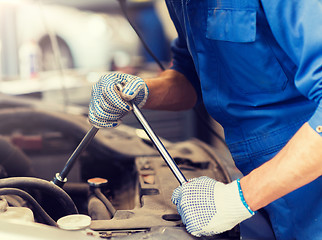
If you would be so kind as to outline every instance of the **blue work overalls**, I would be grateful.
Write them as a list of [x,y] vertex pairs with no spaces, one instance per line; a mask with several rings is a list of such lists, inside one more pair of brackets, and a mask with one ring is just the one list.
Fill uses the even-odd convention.
[[[245,174],[269,160],[278,152],[304,123],[308,122],[313,129],[322,124],[322,3],[318,0],[299,0],[295,1],[283,0],[166,0],[170,15],[179,35],[172,45],[173,59],[173,68],[186,76],[198,92],[199,101],[203,101],[210,115],[223,126],[227,143],[237,167]],[[322,177],[313,182],[273,202],[266,207],[277,239],[281,240],[296,239],[308,239],[313,240],[322,239]]]

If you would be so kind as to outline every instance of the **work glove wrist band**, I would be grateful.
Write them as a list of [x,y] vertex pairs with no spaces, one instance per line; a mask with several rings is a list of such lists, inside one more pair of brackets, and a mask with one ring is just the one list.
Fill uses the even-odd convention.
[[237,185],[240,198],[243,204],[252,216],[253,215],[257,212],[252,211],[248,204],[247,203],[244,197],[241,187],[240,183],[240,179],[237,179],[236,182]]
[[244,199],[243,194],[241,190],[239,181],[236,180],[228,184],[224,184],[220,182],[216,182],[214,189],[215,194],[215,198],[216,214],[213,216],[208,225],[203,228],[196,236],[205,235],[211,235],[220,233],[230,229],[239,223],[246,219],[250,218],[254,213],[250,208]]

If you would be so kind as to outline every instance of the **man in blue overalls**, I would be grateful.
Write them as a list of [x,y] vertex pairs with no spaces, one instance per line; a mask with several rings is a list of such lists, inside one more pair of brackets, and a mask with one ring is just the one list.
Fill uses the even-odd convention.
[[[256,210],[265,207],[272,223],[276,238],[280,240],[297,239],[322,239],[322,62],[322,2],[318,0],[299,0],[295,1],[281,0],[166,0],[169,12],[179,36],[172,44],[173,66],[154,79],[142,79],[138,77],[119,73],[111,73],[103,76],[93,87],[89,116],[90,122],[97,127],[116,127],[120,122],[120,118],[131,109],[127,101],[133,100],[138,106],[151,109],[178,110],[188,109],[203,101],[210,115],[223,126],[226,140],[236,165],[243,173],[245,177],[228,184],[223,184],[207,177],[193,179],[179,187],[173,193],[172,200],[176,206],[188,231],[195,236],[218,234],[232,228],[237,224],[253,215]],[[124,89],[119,93],[115,86],[122,83]]]

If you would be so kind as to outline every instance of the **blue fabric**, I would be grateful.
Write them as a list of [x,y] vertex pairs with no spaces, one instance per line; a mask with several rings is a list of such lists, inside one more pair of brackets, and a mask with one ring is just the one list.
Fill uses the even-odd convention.
[[[322,123],[322,3],[318,0],[305,1],[263,0],[166,0],[170,15],[178,32],[178,38],[172,43],[173,57],[173,68],[184,74],[197,90],[199,102],[203,101],[210,115],[224,127],[226,140],[238,168],[245,174],[272,158],[287,142],[305,122],[309,122],[310,126],[321,135],[318,130]],[[278,239],[322,239],[322,184],[320,178],[304,188],[305,195],[291,193],[286,199],[292,199],[292,204],[282,199],[271,204],[268,208]],[[312,238],[312,230],[317,237]],[[293,222],[285,227],[286,222]],[[313,201],[314,205],[306,204]],[[304,197],[308,200],[299,199]]]
[[[151,3],[141,7],[139,9],[135,15],[134,19],[136,24],[142,35],[146,43],[157,58],[161,61],[169,62],[170,58],[170,54],[169,41],[168,41],[162,25],[152,2]],[[142,45],[140,52],[144,58],[145,62],[154,62],[154,60]]]

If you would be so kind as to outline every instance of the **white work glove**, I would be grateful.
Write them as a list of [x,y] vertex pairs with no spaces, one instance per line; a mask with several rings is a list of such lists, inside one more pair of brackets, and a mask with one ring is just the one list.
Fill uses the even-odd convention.
[[240,185],[238,180],[228,184],[224,184],[208,177],[202,176],[204,177],[194,178],[175,189],[172,196],[172,202],[177,205],[178,212],[181,216],[183,224],[185,224],[188,232],[197,237],[203,236],[209,236],[227,231],[231,229],[239,223],[246,219],[251,217],[254,213],[248,206],[244,199]]
[[113,72],[102,76],[97,83],[92,86],[91,98],[89,108],[89,120],[91,124],[98,128],[107,127],[115,127],[119,125],[123,116],[132,109],[132,108],[128,101],[133,101],[140,109],[145,103],[148,96],[148,88],[144,81],[139,77],[127,74],[115,72]]

